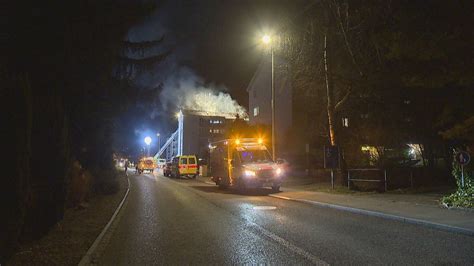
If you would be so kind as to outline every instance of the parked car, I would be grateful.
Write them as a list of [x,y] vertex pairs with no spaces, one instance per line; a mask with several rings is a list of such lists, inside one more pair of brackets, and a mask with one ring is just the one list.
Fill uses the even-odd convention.
[[170,177],[171,175],[172,163],[170,162],[166,162],[162,169],[163,173],[164,176],[166,177]]
[[161,169],[165,166],[166,162],[166,159],[164,159],[158,158],[157,161],[157,165],[159,169]]

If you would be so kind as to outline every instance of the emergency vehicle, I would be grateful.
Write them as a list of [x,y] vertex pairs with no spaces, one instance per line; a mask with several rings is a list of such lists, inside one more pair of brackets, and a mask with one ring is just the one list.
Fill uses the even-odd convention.
[[157,167],[157,165],[154,158],[152,157],[144,157],[140,159],[137,166],[137,170],[138,174],[144,173],[146,171],[153,173],[155,168]]
[[262,139],[250,138],[242,139],[227,139],[209,144],[210,154],[210,158],[209,162],[212,179],[220,188],[225,188],[229,186],[234,186],[241,191],[250,188],[257,188],[266,186],[270,186],[274,192],[279,191],[284,175],[284,170],[280,165],[273,161],[271,156]]
[[171,168],[170,172],[171,177],[174,177],[189,176],[193,178],[196,178],[199,173],[198,174],[198,170],[197,157],[194,155],[182,155],[174,157],[171,163]]

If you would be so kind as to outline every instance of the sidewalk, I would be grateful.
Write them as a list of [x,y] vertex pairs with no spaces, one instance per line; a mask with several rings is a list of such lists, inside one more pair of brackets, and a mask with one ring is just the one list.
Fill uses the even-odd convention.
[[[323,207],[332,208],[364,215],[374,216],[415,224],[427,226],[447,231],[456,232],[474,236],[474,210],[470,211],[443,208],[439,205],[439,201],[443,195],[439,193],[428,193],[400,194],[388,192],[386,193],[356,193],[347,194],[313,191],[315,187],[322,185],[315,182],[313,177],[298,176],[298,177],[289,178],[283,182],[281,192],[267,195],[280,199],[297,201]],[[197,181],[213,185],[214,184],[209,177],[198,177]]]
[[395,194],[391,193],[355,194],[337,194],[304,190],[301,188],[291,188],[283,186],[281,193],[273,194],[269,196],[290,200],[294,200],[324,207],[332,208],[367,215],[375,216],[417,224],[425,225],[445,230],[458,232],[474,236],[474,211],[451,210],[439,206],[440,194]]

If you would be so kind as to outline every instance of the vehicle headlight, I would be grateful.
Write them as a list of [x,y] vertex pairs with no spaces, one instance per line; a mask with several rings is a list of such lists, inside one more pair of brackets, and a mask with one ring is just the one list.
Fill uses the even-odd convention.
[[283,174],[283,170],[281,168],[277,168],[275,171],[276,175],[278,175],[278,176],[282,174]]
[[255,171],[247,170],[244,171],[245,176],[250,177],[255,177],[256,175]]
[[119,164],[120,167],[123,167],[124,165],[121,161]]

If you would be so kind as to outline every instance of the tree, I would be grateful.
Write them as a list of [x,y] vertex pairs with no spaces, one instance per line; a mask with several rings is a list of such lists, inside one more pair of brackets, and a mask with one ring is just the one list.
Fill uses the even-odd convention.
[[[380,143],[380,140],[391,140],[401,143],[411,141],[423,143],[428,157],[433,157],[434,150],[443,143],[437,132],[443,128],[440,122],[443,108],[448,108],[456,97],[448,97],[444,100],[439,100],[439,95],[448,95],[449,91],[472,87],[472,59],[472,52],[473,39],[467,25],[472,25],[471,6],[468,1],[447,2],[441,1],[405,1],[399,2],[326,0],[313,5],[292,21],[282,32],[279,47],[292,64],[294,91],[303,98],[295,97],[296,105],[313,106],[314,110],[301,110],[313,118],[313,123],[326,126],[319,126],[318,133],[326,131],[330,144],[339,142],[344,146],[360,140],[359,144]],[[350,129],[343,129],[337,122],[343,117],[351,117]],[[328,115],[325,122],[319,114],[311,114],[311,111],[324,112]],[[341,139],[340,134],[353,137]],[[413,94],[417,100],[409,103]],[[321,109],[322,104],[326,106],[325,110]]]
[[[115,79],[111,74],[123,56],[124,38],[129,27],[144,17],[154,6],[148,2],[136,3],[125,1],[102,0],[98,1],[52,1],[41,3],[28,1],[11,3],[5,10],[5,36],[2,40],[1,72],[2,94],[2,113],[9,125],[5,130],[6,149],[11,150],[8,171],[2,193],[2,202],[9,202],[2,214],[6,215],[2,222],[0,238],[1,263],[13,251],[21,236],[26,239],[41,235],[52,225],[62,218],[69,182],[68,175],[71,163],[76,158],[85,167],[94,173],[99,185],[113,177],[112,172],[112,135],[115,116],[129,104],[127,96],[133,89],[129,79]],[[147,63],[160,61],[167,53],[143,58]],[[135,58],[135,63],[142,61]]]

